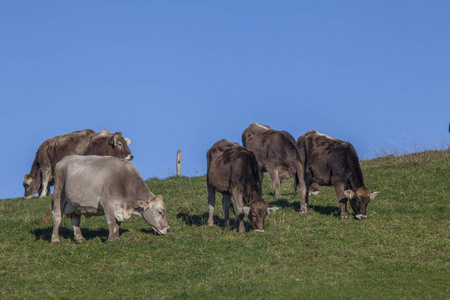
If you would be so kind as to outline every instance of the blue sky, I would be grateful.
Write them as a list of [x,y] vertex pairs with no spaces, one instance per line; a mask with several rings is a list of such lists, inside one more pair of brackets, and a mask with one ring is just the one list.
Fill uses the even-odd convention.
[[314,129],[352,143],[362,158],[371,158],[383,149],[399,148],[408,150],[441,147],[450,143],[448,128],[450,117],[450,3],[446,1],[57,1],[1,1],[0,6],[0,124],[4,137],[1,153],[0,198],[23,197],[22,177],[30,171],[36,150],[44,140],[61,134],[84,129],[120,131],[132,140],[130,147],[135,157],[133,161],[144,178],[155,177],[165,178],[174,174],[177,149],[183,150],[182,173],[188,176],[204,175],[206,171],[206,152],[213,143],[223,138],[240,143],[242,130],[256,121],[290,133],[297,138],[308,130]]

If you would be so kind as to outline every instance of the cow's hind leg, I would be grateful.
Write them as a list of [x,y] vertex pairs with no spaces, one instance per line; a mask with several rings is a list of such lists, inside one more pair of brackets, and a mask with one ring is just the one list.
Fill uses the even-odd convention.
[[70,216],[74,232],[74,240],[77,244],[81,244],[82,243],[85,241],[83,237],[81,232],[80,225],[81,215],[74,213],[73,212]]
[[207,191],[208,189],[208,210],[209,208],[208,225],[210,226],[214,226],[213,215],[215,204],[215,188],[211,185],[208,184]]
[[228,227],[229,225],[229,212],[231,204],[231,195],[229,194],[224,194],[223,197],[222,202],[223,206],[224,218],[224,227]]
[[59,228],[61,221],[61,210],[56,208],[58,206],[60,206],[59,203],[54,207],[53,212],[53,229],[51,241],[53,243],[59,243]]
[[271,177],[272,182],[274,189],[274,196],[278,197],[281,196],[280,189],[281,184],[280,182],[278,170],[275,167],[275,169],[270,171],[269,173]]

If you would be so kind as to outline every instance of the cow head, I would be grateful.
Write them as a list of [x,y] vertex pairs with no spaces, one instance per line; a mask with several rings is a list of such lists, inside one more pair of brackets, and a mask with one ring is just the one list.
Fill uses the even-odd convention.
[[119,131],[113,134],[105,129],[103,131],[94,135],[87,148],[85,155],[105,155],[121,158],[128,160],[132,160],[133,156],[128,146],[131,142],[131,140],[127,138],[123,138],[122,134]]
[[274,206],[270,206],[262,199],[263,198],[259,196],[253,198],[254,200],[246,206],[242,207],[242,211],[247,215],[253,228],[257,232],[264,232],[264,224],[266,216],[271,213],[276,212],[279,208]]
[[345,196],[346,195],[350,202],[350,204],[354,212],[357,219],[363,219],[367,217],[367,215],[366,211],[368,203],[372,200],[377,196],[378,192],[373,192],[371,193],[367,188],[361,187],[356,190],[356,192],[351,191],[353,190],[348,190],[344,191]]
[[25,190],[24,197],[24,198],[29,199],[31,199],[35,194],[39,192],[40,194],[41,180],[35,179],[34,179],[29,175],[31,174],[26,174],[24,177],[23,185]]
[[170,230],[167,218],[166,212],[166,208],[161,195],[157,195],[153,200],[147,201],[138,201],[139,207],[139,212],[144,219],[152,228],[156,232],[160,234],[167,234]]

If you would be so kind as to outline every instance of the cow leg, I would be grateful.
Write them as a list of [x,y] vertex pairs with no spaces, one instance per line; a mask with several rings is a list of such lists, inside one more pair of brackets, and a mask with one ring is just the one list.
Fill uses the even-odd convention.
[[237,216],[236,215],[235,225],[234,225],[236,230],[241,233],[245,233],[245,227],[244,220],[245,214],[242,209],[244,205],[242,197],[242,195],[235,190],[233,191],[232,189],[232,195],[234,199],[236,204]]
[[70,217],[71,217],[71,220],[74,232],[74,241],[78,244],[80,244],[84,242],[85,241],[83,237],[81,232],[80,225],[81,215],[74,213],[72,213]]
[[105,215],[107,222],[109,233],[108,240],[110,241],[119,239],[119,224],[120,224],[116,219],[114,213],[114,205],[115,201],[113,201],[108,204],[101,203],[104,209]]
[[59,243],[59,228],[61,221],[61,212],[59,200],[55,205],[53,209],[53,231],[51,241],[53,243]]
[[307,213],[308,206],[309,202],[308,193],[309,195],[309,189],[310,183],[302,181],[300,181],[300,193],[299,191],[301,201],[300,204],[301,213]]
[[211,185],[208,184],[207,191],[208,189],[208,206],[209,210],[208,223],[209,226],[214,226],[213,215],[215,204],[215,192],[216,194],[215,188]]
[[346,195],[344,194],[345,188],[345,184],[340,182],[335,184],[334,183],[334,187],[337,195],[340,208],[341,219],[348,219],[347,212],[347,203],[348,199]]
[[46,169],[41,169],[41,175],[42,179],[41,184],[41,190],[40,197],[42,198],[46,196],[47,196],[47,190],[49,189],[50,171],[52,170],[44,168]]
[[224,218],[224,227],[228,227],[229,225],[229,212],[231,204],[231,195],[227,194],[224,194],[223,197],[222,202],[223,206]]
[[280,181],[278,171],[276,168],[270,172],[269,173],[271,177],[272,182],[274,189],[274,196],[278,196],[277,197],[281,196],[280,189]]
[[54,191],[52,203],[53,203],[53,231],[51,241],[53,243],[59,243],[59,228],[61,221],[61,216],[62,194],[62,190],[63,184],[62,180],[61,180],[56,183]]

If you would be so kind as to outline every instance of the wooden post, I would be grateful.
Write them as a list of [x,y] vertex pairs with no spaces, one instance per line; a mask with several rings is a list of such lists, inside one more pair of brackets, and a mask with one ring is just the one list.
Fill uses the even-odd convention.
[[182,152],[183,151],[179,150],[178,149],[177,154],[176,169],[176,173],[177,177],[180,177],[181,175],[181,156]]

